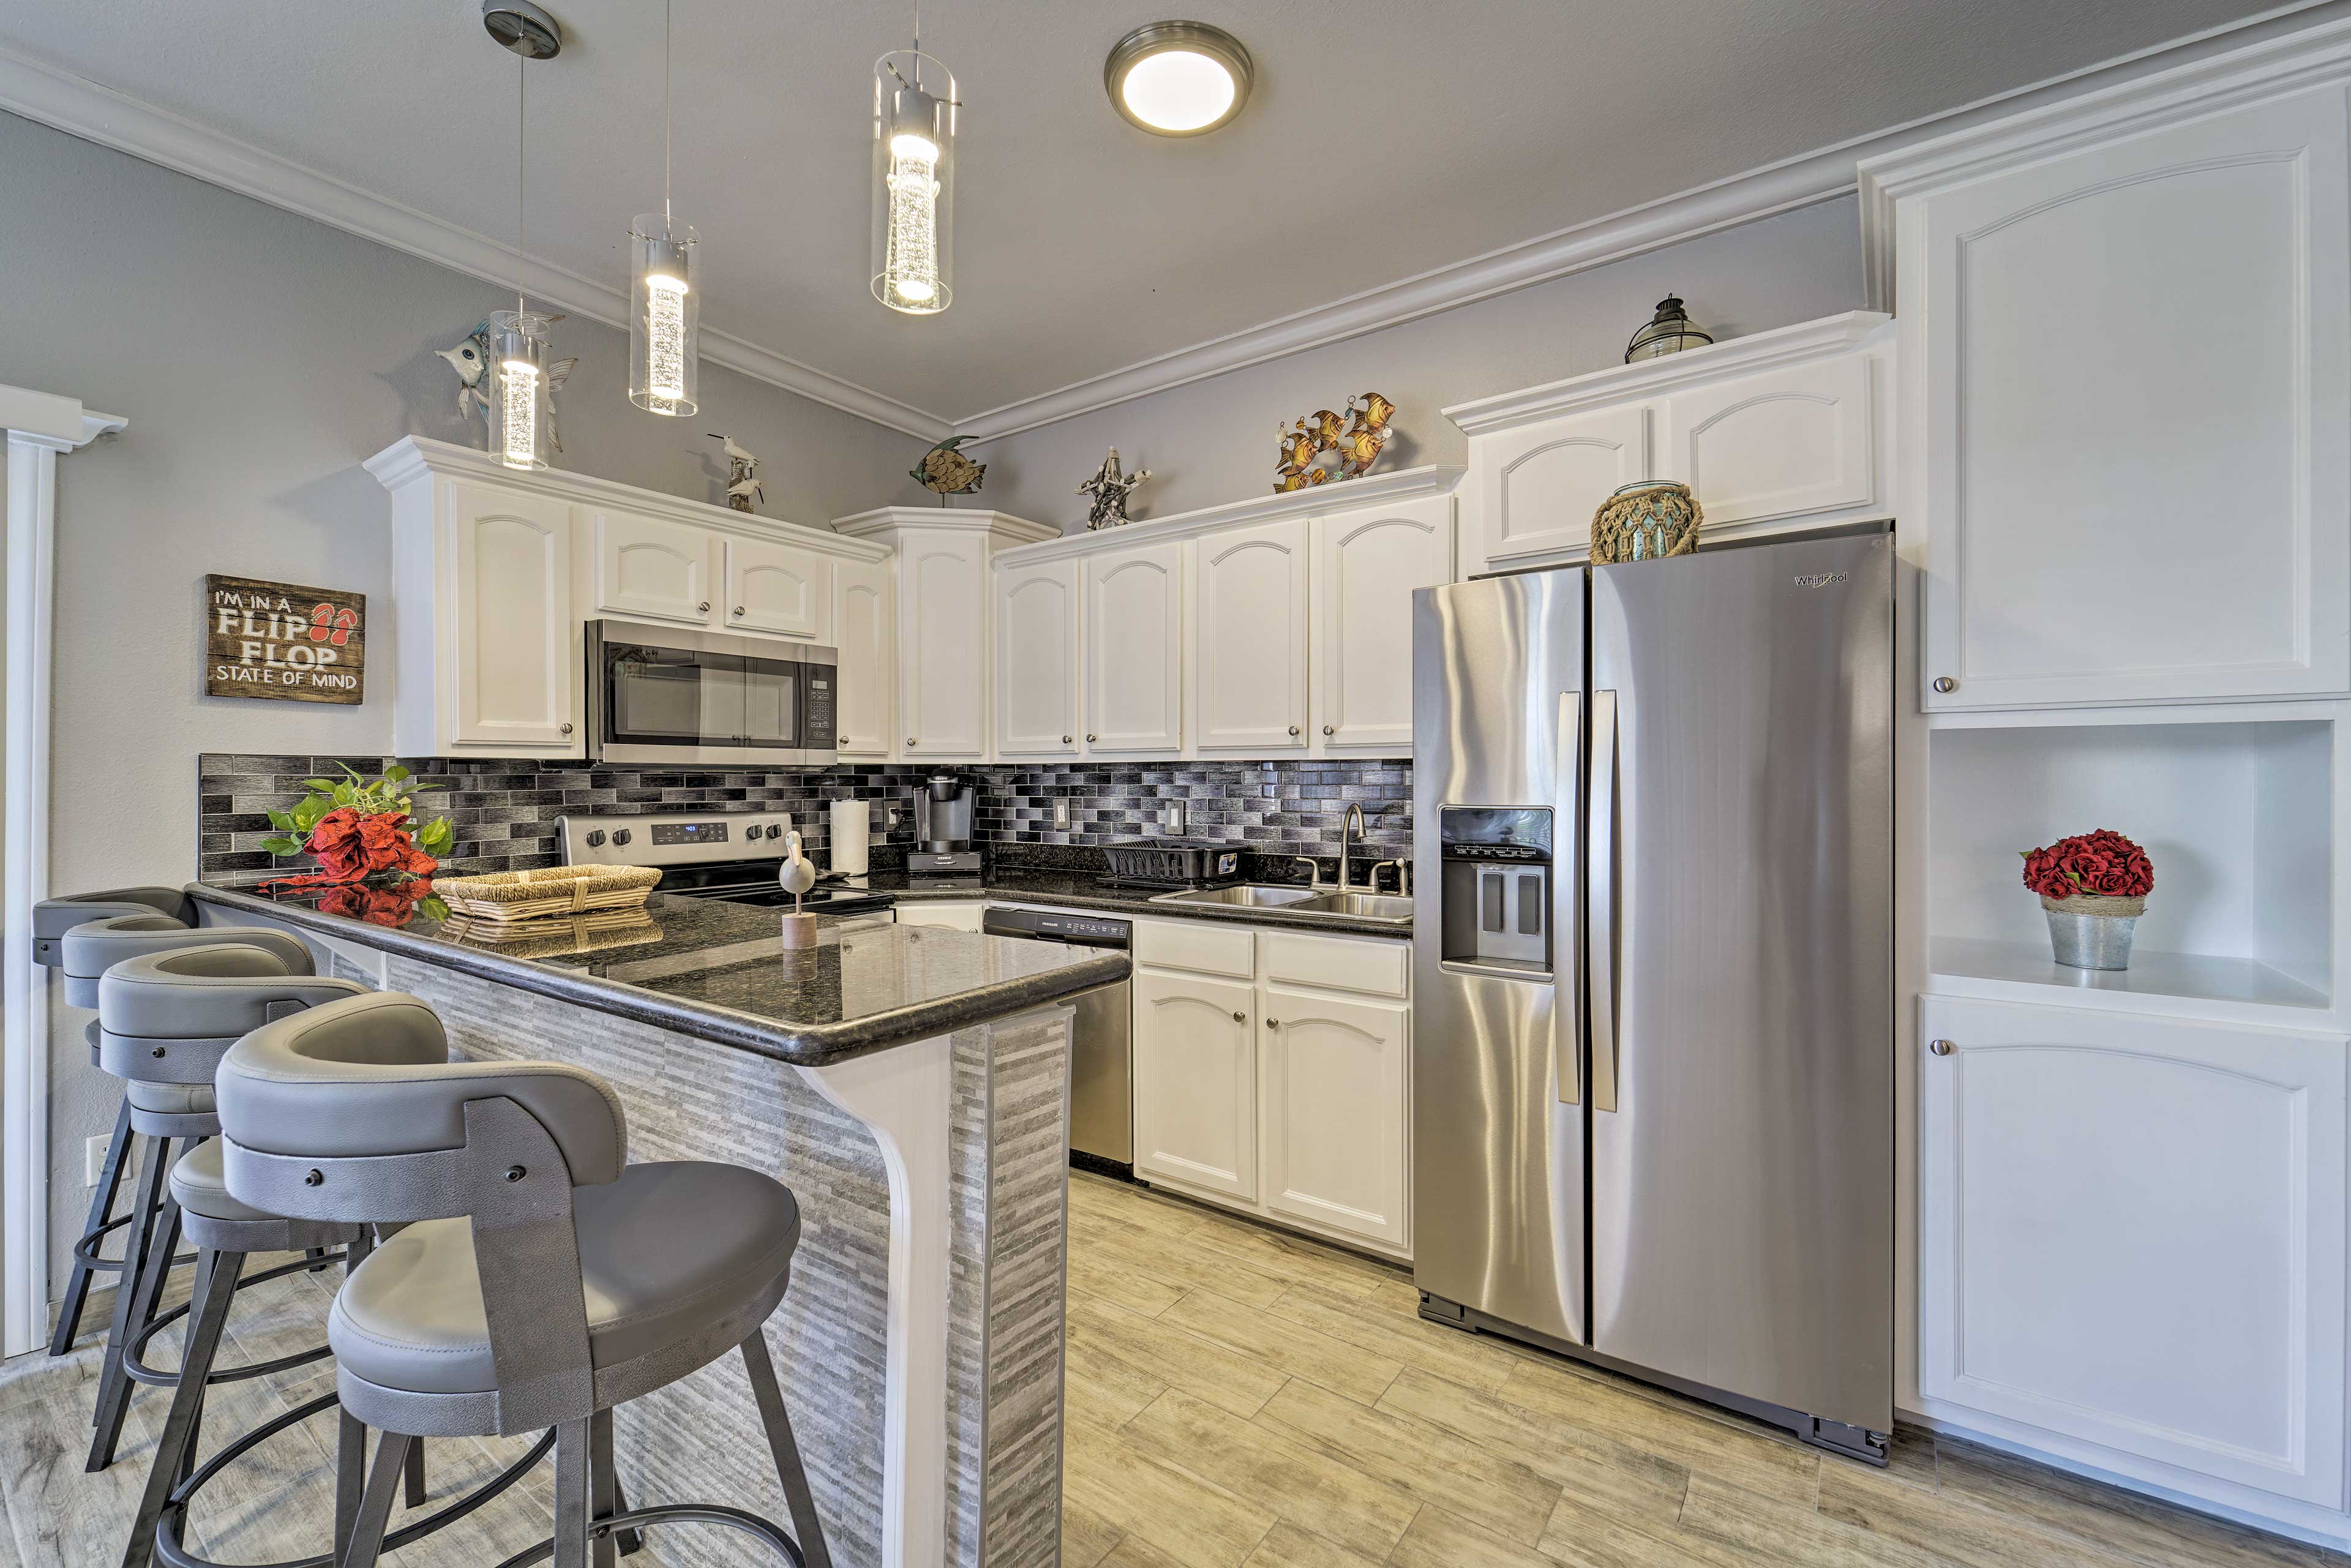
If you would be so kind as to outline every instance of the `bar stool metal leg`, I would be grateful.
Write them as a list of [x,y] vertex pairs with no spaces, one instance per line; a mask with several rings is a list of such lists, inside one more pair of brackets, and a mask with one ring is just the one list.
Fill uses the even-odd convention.
[[94,1271],[101,1268],[120,1269],[97,1255],[102,1238],[112,1227],[112,1209],[121,1186],[131,1139],[131,1110],[127,1097],[120,1105],[78,1246],[75,1249],[76,1260],[48,1348],[50,1356],[61,1355],[69,1351],[78,1336]]
[[180,1375],[158,1444],[157,1461],[151,1466],[146,1485],[122,1558],[123,1568],[147,1568],[152,1556],[157,1524],[174,1488],[193,1470],[204,1396],[245,1260],[243,1252],[207,1253],[200,1267]]
[[831,1568],[829,1552],[762,1328],[743,1341],[739,1348],[767,1434],[779,1480],[785,1493],[804,1568]]
[[164,1211],[168,1207],[176,1220],[176,1205],[170,1205],[164,1186],[172,1160],[170,1137],[151,1138],[142,1153],[134,1215],[119,1281],[93,1418],[96,1433],[85,1469],[95,1474],[110,1464],[127,1411],[131,1385],[122,1364],[131,1335],[146,1322],[141,1301],[151,1275],[155,1277],[155,1293],[158,1297],[179,1237],[176,1223],[165,1227]]

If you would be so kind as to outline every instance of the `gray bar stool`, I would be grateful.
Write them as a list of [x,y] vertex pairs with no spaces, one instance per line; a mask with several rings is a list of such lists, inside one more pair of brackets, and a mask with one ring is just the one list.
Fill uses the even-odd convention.
[[308,946],[288,934],[258,927],[186,927],[171,916],[149,914],[105,917],[70,927],[59,942],[68,1002],[99,1009],[95,1042],[100,1068],[124,1082],[129,1133],[143,1143],[95,1409],[93,1440],[86,1467],[91,1473],[107,1468],[114,1457],[136,1379],[125,1364],[134,1341],[149,1333],[171,1270],[178,1263],[179,1212],[165,1188],[175,1142],[185,1145],[218,1133],[210,1071],[243,1028],[224,1030],[215,1024],[244,1015],[191,1005],[183,1015],[161,1009],[152,992],[115,990],[110,1005],[106,979],[115,966],[142,958],[225,946],[256,948],[276,965],[280,983],[298,977],[321,1001],[360,989],[346,982],[315,980]]
[[[453,1062],[438,1017],[418,998],[381,992],[328,1005],[256,1029],[231,1049],[217,1077],[228,1188],[242,1203],[303,1218],[408,1220],[346,1279],[329,1321],[343,1409],[382,1432],[342,1568],[373,1568],[405,1454],[417,1436],[514,1434],[552,1425],[557,1430],[556,1535],[503,1568],[553,1556],[558,1568],[609,1564],[616,1534],[631,1528],[686,1520],[729,1525],[764,1540],[803,1568],[831,1568],[825,1542],[762,1332],[786,1291],[800,1228],[797,1200],[780,1183],[747,1168],[695,1161],[627,1165],[625,1115],[612,1090],[594,1075],[559,1063]],[[616,1494],[611,1411],[739,1349],[792,1518],[792,1532],[741,1510],[712,1504],[623,1509]]]
[[[122,1260],[102,1256],[103,1239],[131,1221],[132,1214],[112,1215],[132,1141],[127,1096],[120,1103],[83,1229],[74,1247],[74,1265],[47,1350],[52,1356],[66,1354],[78,1338],[94,1273],[121,1271]],[[197,922],[193,901],[179,889],[145,885],[39,901],[34,910],[34,961],[52,970],[63,968],[62,937],[73,926],[111,916],[147,915],[162,917],[184,929]],[[93,1018],[85,1030],[94,1066],[98,1056],[98,1024]],[[67,988],[69,1002],[78,989],[69,979]],[[93,999],[73,1005],[95,1006]]]
[[[223,1172],[222,1144],[214,1138],[186,1150],[170,1170],[171,1216],[198,1249],[198,1280],[190,1308],[153,1316],[130,1341],[123,1365],[132,1380],[172,1386],[172,1399],[122,1560],[125,1568],[146,1568],[153,1555],[178,1568],[213,1568],[183,1545],[184,1522],[192,1499],[225,1468],[275,1434],[338,1403],[333,1393],[313,1399],[232,1440],[200,1467],[195,1463],[205,1390],[209,1385],[276,1373],[327,1357],[329,1345],[225,1370],[217,1368],[219,1345],[238,1289],[319,1266],[318,1249],[342,1247],[346,1273],[371,1250],[373,1233],[365,1223],[287,1218],[242,1204],[229,1192]],[[351,981],[289,974],[283,952],[246,943],[183,948],[121,961],[106,971],[100,983],[103,1064],[133,1083],[210,1084],[219,1061],[237,1037],[269,1021],[330,1001],[370,994]],[[340,1425],[335,1550],[303,1561],[315,1568],[338,1561],[355,1521],[365,1451],[365,1428],[345,1413]],[[414,1540],[477,1508],[512,1485],[545,1455],[552,1437],[489,1483],[430,1518],[404,1525],[390,1544]],[[145,1342],[185,1310],[190,1319],[177,1372],[155,1373],[141,1360]],[[422,1446],[409,1449],[407,1504],[413,1510],[425,1501]],[[312,1253],[246,1277],[247,1256],[257,1251]]]

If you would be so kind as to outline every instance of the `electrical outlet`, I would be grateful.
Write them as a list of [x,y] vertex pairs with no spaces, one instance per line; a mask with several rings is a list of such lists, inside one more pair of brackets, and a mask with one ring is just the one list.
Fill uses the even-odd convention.
[[102,1134],[88,1137],[85,1145],[85,1187],[93,1187],[100,1182],[111,1135]]

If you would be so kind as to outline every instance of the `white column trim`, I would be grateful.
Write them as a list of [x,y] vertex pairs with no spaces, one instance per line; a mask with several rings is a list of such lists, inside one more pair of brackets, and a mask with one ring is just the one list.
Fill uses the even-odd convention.
[[0,963],[5,965],[5,1027],[0,1029],[0,1354],[14,1355],[36,1349],[47,1339],[48,1295],[48,976],[32,962],[32,908],[48,894],[51,672],[57,456],[128,425],[124,418],[86,412],[77,400],[0,385],[0,423],[6,426],[6,683],[5,697],[5,873],[0,873],[0,915],[5,915]]

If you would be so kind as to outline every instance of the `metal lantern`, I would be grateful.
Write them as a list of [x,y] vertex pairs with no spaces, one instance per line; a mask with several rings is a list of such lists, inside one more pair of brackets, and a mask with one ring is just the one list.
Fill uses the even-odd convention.
[[1671,295],[1660,301],[1652,319],[1636,332],[1629,343],[1624,359],[1629,363],[1658,358],[1688,349],[1710,345],[1714,339],[1689,320],[1685,311],[1683,299]]
[[550,393],[546,350],[549,318],[543,312],[523,310],[496,312],[490,319],[487,416],[490,449],[506,467],[529,470],[547,469],[550,434]]
[[905,314],[932,314],[946,309],[952,298],[954,164],[957,104],[956,81],[942,62],[915,49],[883,55],[875,67],[872,152],[872,291],[879,302]]

